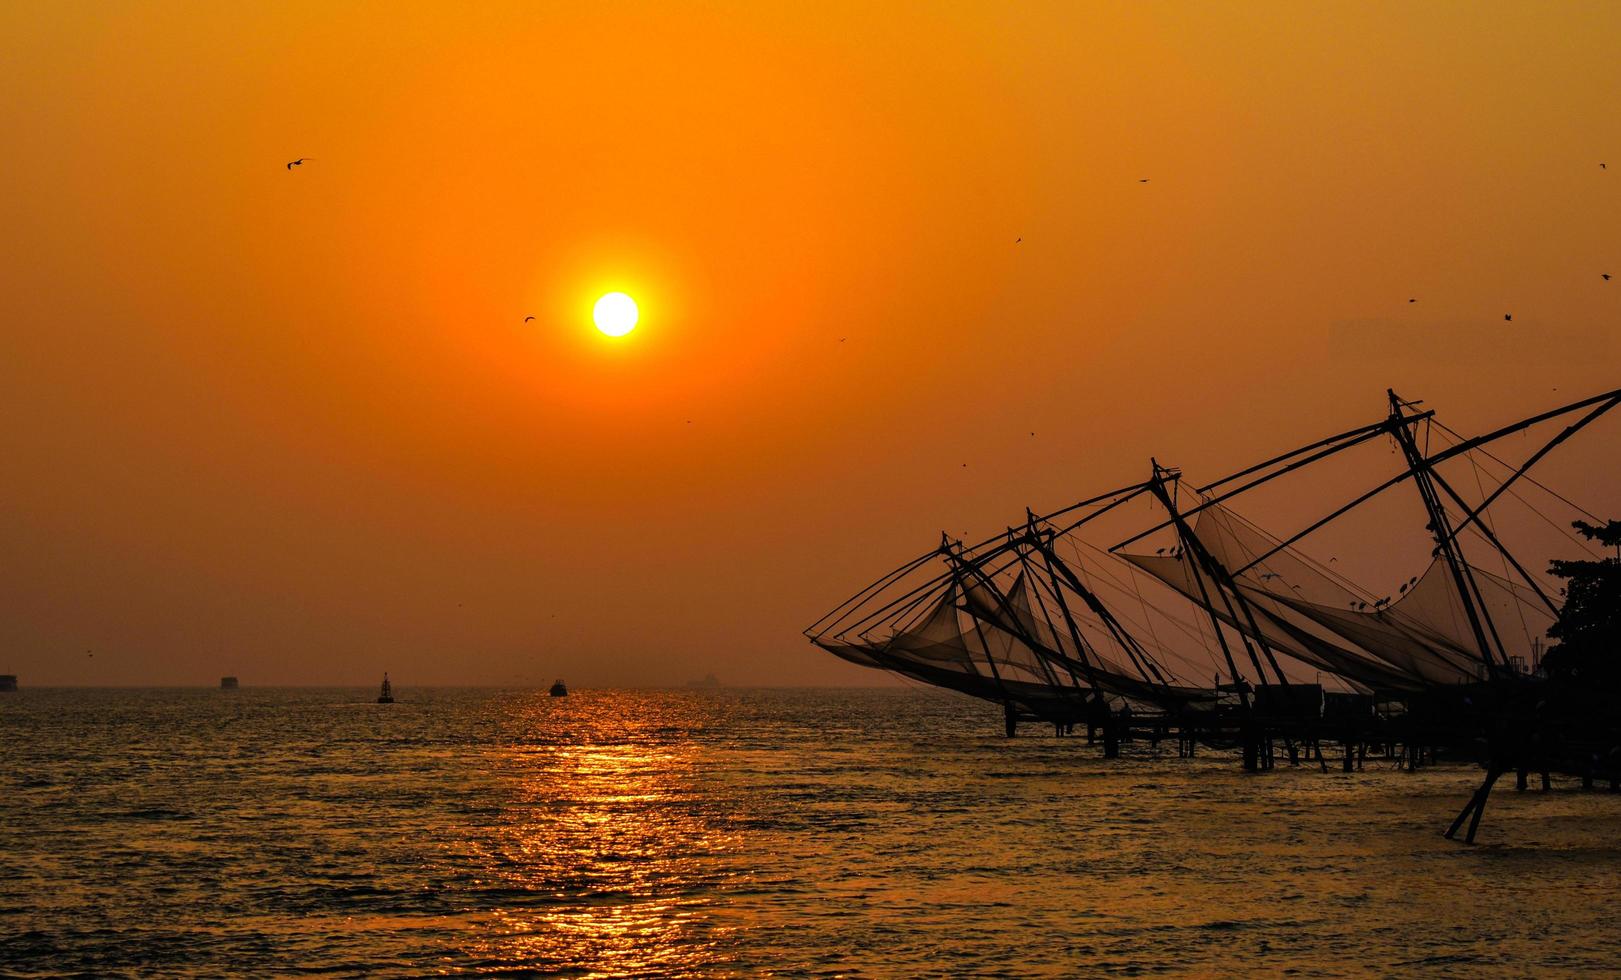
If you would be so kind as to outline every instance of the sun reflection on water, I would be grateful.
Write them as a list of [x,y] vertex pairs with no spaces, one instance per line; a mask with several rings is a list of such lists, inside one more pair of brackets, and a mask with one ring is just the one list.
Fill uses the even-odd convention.
[[492,879],[490,886],[511,896],[469,952],[493,962],[579,968],[590,965],[586,976],[679,975],[710,972],[722,964],[736,927],[718,922],[711,907],[724,881],[718,860],[735,837],[706,782],[702,746],[688,736],[700,721],[666,700],[628,706],[622,693],[607,702],[585,692],[563,701],[539,697],[520,710],[520,742],[493,764],[513,776],[499,825],[482,829],[473,843]]

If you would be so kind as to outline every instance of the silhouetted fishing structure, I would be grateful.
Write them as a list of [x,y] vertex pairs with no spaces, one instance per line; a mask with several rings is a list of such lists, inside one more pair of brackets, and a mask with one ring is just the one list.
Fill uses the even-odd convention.
[[[1560,620],[1566,590],[1530,570],[1508,545],[1511,500],[1585,556],[1597,557],[1592,541],[1619,551],[1595,563],[1554,561],[1552,578],[1621,570],[1621,526],[1554,521],[1527,497],[1531,490],[1596,522],[1594,516],[1528,475],[1535,464],[1621,402],[1621,389],[1566,404],[1467,439],[1443,425],[1434,413],[1389,391],[1383,417],[1237,470],[1211,483],[1191,487],[1178,470],[1151,460],[1147,479],[1023,521],[974,546],[943,534],[938,547],[880,578],[805,630],[814,644],[846,660],[998,703],[1010,738],[1022,722],[1050,723],[1061,736],[1081,725],[1112,759],[1126,740],[1175,741],[1179,757],[1193,756],[1200,746],[1240,749],[1245,771],[1271,770],[1281,748],[1290,763],[1359,770],[1370,752],[1413,769],[1440,759],[1472,760],[1486,769],[1483,782],[1446,833],[1473,841],[1492,785],[1510,770],[1523,790],[1529,773],[1574,775],[1585,782],[1621,780],[1621,668],[1605,667],[1607,686],[1542,656],[1551,629],[1575,658],[1574,627]],[[1301,548],[1302,540],[1377,506],[1404,512],[1384,524],[1424,531],[1402,546],[1429,559],[1391,589],[1371,590],[1345,576],[1338,556],[1319,563]],[[1385,447],[1382,479],[1298,530],[1279,537],[1240,515],[1238,505],[1286,485],[1370,451]],[[1559,427],[1515,465],[1493,453],[1507,437]]]

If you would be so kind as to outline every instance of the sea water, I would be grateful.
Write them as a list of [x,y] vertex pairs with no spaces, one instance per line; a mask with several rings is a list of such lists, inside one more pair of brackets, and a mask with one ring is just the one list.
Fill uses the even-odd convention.
[[1119,974],[1536,974],[1621,968],[1621,796],[1560,783],[1547,795],[1499,782],[1474,847],[1440,837],[1479,779],[1478,770],[1453,765],[1410,774],[1372,757],[1357,774],[1306,766],[1245,775],[1231,752],[1176,759],[1174,745],[1127,744],[1123,759],[1103,760],[1100,747],[1035,726],[1007,740],[997,708],[946,694],[908,690],[576,691],[564,699],[529,690],[412,689],[400,684],[393,706],[362,690],[30,690],[0,696],[0,971],[10,975],[257,975],[303,971],[378,975],[554,973],[569,976],[1063,976]]

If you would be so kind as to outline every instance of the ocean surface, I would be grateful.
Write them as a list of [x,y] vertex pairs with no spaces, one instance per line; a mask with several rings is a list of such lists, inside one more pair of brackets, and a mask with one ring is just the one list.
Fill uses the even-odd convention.
[[1130,974],[1456,975],[1615,972],[1621,965],[1621,794],[1498,790],[1473,848],[1439,836],[1478,779],[1464,766],[1407,774],[1379,761],[1353,776],[1304,768],[1245,776],[1230,753],[1182,760],[1139,743],[1111,762],[1096,747],[1037,728],[1008,741],[994,708],[950,695],[908,690],[578,691],[560,700],[537,691],[398,688],[400,704],[376,706],[364,690],[28,690],[0,697],[0,973],[13,976],[275,974],[657,976],[1060,976]]

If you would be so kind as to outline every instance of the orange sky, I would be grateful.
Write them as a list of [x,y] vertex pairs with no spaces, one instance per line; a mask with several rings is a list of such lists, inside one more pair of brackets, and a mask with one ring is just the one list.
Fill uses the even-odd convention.
[[[230,671],[249,683],[447,683],[669,684],[712,671],[735,683],[869,683],[874,677],[809,648],[797,631],[881,570],[933,545],[941,528],[988,533],[1007,520],[1143,477],[1148,453],[1208,476],[1381,414],[1385,386],[1428,400],[1458,429],[1478,430],[1621,382],[1621,273],[1621,10],[1614,4],[477,4],[10,4],[0,6],[0,482],[0,666],[32,684],[208,683]],[[1550,461],[1547,479],[1618,515],[1618,418]],[[591,300],[613,288],[638,298],[643,322],[626,341],[607,342],[589,328]]]

